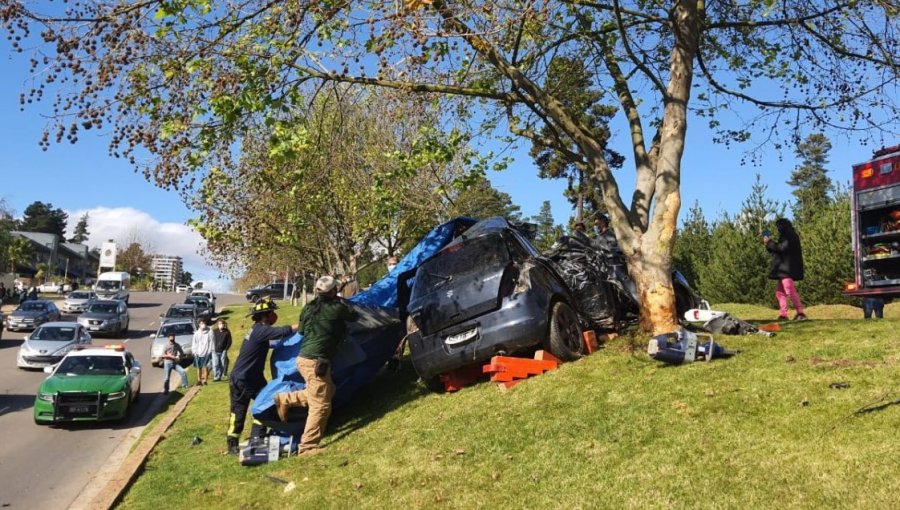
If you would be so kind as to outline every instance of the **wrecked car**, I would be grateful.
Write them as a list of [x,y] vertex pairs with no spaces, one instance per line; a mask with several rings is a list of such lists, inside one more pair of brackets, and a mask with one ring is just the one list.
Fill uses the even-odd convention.
[[[637,319],[640,312],[640,302],[635,284],[628,273],[623,254],[617,247],[597,242],[581,233],[571,236],[561,236],[546,255],[574,295],[579,312],[585,314],[595,328],[602,330],[616,330]],[[686,311],[697,307],[701,300],[693,290],[685,277],[679,271],[673,271],[672,280],[675,296],[676,317],[681,318]]]
[[575,298],[550,261],[539,253],[521,231],[503,218],[495,217],[478,222],[418,267],[409,293],[407,326],[412,365],[427,386],[438,391],[443,387],[438,375],[454,369],[484,361],[497,354],[511,353],[541,345],[557,357],[567,361],[577,359],[585,352],[582,336],[583,322],[576,310]]

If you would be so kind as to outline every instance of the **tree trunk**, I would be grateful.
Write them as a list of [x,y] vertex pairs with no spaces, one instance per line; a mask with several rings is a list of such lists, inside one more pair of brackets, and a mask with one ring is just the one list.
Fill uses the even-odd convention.
[[[689,102],[693,73],[693,63],[698,45],[700,30],[700,15],[694,2],[681,2],[676,4],[672,18],[675,27],[676,41],[670,60],[670,74],[667,86],[657,157],[650,163],[655,168],[652,198],[652,210],[646,230],[642,232],[638,225],[631,224],[632,230],[625,237],[629,242],[623,249],[630,273],[636,285],[641,304],[640,330],[656,335],[675,331],[678,327],[675,305],[671,258],[681,200],[680,191],[681,165],[687,126],[687,106]],[[604,194],[607,205],[617,206],[616,202]]]
[[640,331],[654,335],[677,331],[678,323],[676,316],[674,290],[671,277],[671,265],[668,254],[668,249],[660,247],[660,243],[646,235],[641,237],[642,252],[643,256],[627,260],[629,272],[635,283],[641,304],[641,313],[639,327]]

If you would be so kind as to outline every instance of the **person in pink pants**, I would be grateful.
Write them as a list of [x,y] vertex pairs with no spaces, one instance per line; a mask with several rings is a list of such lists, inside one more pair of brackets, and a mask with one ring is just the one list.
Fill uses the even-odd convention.
[[771,264],[769,278],[776,280],[775,296],[779,304],[779,320],[788,320],[788,298],[792,303],[796,313],[794,320],[800,321],[807,320],[801,298],[795,286],[795,282],[802,280],[804,276],[804,269],[801,244],[799,237],[790,221],[784,218],[778,218],[775,223],[779,236],[777,241],[773,240],[767,231],[763,233],[763,242],[767,250],[771,255]]

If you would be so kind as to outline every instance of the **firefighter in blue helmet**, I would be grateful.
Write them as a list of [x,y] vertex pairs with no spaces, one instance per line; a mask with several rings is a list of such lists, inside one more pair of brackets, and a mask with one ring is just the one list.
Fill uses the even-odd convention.
[[[228,453],[237,454],[239,439],[244,427],[244,423],[250,403],[267,383],[264,372],[268,350],[298,330],[298,324],[279,327],[271,326],[278,321],[275,303],[265,298],[254,305],[250,314],[254,323],[244,339],[230,376],[230,415],[227,436]],[[266,429],[257,420],[253,420],[251,431],[251,438],[263,437]]]

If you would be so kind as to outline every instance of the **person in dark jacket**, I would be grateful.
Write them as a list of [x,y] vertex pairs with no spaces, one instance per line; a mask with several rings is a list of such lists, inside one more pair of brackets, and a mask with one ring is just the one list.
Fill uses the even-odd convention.
[[213,333],[214,341],[214,349],[212,361],[213,367],[213,381],[220,381],[225,376],[227,376],[229,362],[227,354],[232,344],[232,335],[224,319],[219,319],[216,324],[216,328]]
[[298,370],[306,385],[304,389],[293,392],[276,394],[274,399],[279,417],[282,421],[286,421],[289,407],[308,407],[308,412],[304,430],[298,450],[298,454],[313,454],[319,451],[319,445],[332,410],[332,400],[336,388],[332,378],[332,360],[341,342],[345,340],[347,333],[347,322],[354,321],[359,317],[357,312],[346,305],[342,299],[337,296],[337,283],[332,276],[322,276],[316,283],[317,297],[304,308],[300,316],[301,332],[304,336],[296,363]]
[[766,248],[771,255],[771,264],[769,278],[777,281],[775,292],[776,299],[778,300],[780,313],[779,320],[788,320],[788,298],[790,298],[796,312],[794,320],[807,320],[800,296],[795,287],[795,282],[802,280],[804,276],[804,269],[802,251],[800,240],[790,221],[784,218],[778,218],[775,223],[779,236],[778,241],[771,239],[768,232],[764,232],[763,241]]
[[[230,416],[227,437],[228,452],[235,455],[239,452],[238,445],[250,403],[267,383],[263,373],[269,348],[276,346],[285,338],[298,330],[298,325],[275,327],[271,326],[278,320],[275,303],[265,298],[254,305],[250,314],[254,324],[244,339],[230,377]],[[266,430],[261,423],[254,419],[251,431],[251,438],[263,438]]]

